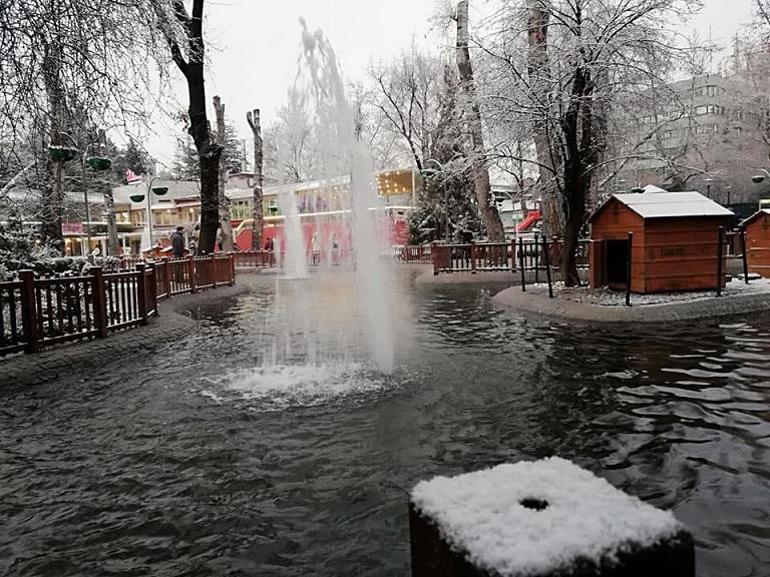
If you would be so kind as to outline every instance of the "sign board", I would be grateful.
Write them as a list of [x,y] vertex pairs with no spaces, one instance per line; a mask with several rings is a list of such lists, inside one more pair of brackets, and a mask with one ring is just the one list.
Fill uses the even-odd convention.
[[84,234],[84,228],[82,222],[71,222],[64,221],[62,224],[62,233],[72,235],[80,235]]
[[401,195],[410,195],[414,192],[415,187],[419,187],[420,181],[419,176],[410,170],[395,170],[397,171],[381,172],[377,174],[377,182],[380,195],[384,196]]

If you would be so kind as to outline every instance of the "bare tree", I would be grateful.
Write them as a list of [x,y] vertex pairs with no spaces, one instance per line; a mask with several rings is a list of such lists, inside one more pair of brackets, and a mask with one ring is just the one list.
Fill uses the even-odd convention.
[[[187,81],[189,102],[188,115],[190,124],[188,130],[193,139],[198,154],[200,167],[201,207],[200,237],[197,250],[199,254],[208,254],[214,251],[219,220],[219,168],[222,146],[212,138],[207,114],[204,78],[205,64],[205,48],[203,29],[204,0],[193,0],[192,11],[189,15],[183,0],[171,0],[171,15],[161,6],[154,6],[170,49],[173,60]],[[182,40],[175,34],[171,18],[182,29]]]
[[[225,252],[232,252],[234,247],[232,225],[230,215],[230,204],[225,193],[227,168],[220,162],[219,172],[218,187],[219,202],[218,200],[219,218],[219,226],[221,233],[221,237],[222,247]],[[213,102],[215,110],[217,126],[217,137],[219,145],[224,149],[226,141],[225,106],[221,101],[220,96],[214,96]]]
[[[560,267],[565,282],[570,285],[579,284],[575,259],[578,237],[586,221],[589,200],[595,187],[594,180],[608,163],[608,136],[613,115],[620,117],[627,112],[621,108],[633,94],[648,93],[652,85],[665,86],[667,73],[686,60],[689,53],[679,40],[672,24],[688,11],[690,4],[685,0],[520,0],[505,4],[496,23],[498,27],[482,45],[494,57],[499,83],[488,99],[498,120],[511,127],[511,141],[521,138],[522,132],[536,126],[535,139],[548,134],[546,151],[544,138],[536,155],[522,159],[537,167],[541,174],[551,172],[560,203],[564,242]],[[678,103],[666,103],[664,115],[669,119]]]
[[479,210],[485,225],[487,236],[491,242],[500,242],[505,240],[504,230],[492,192],[486,156],[487,151],[484,144],[482,121],[479,102],[474,81],[473,70],[469,49],[469,33],[468,0],[459,0],[457,7],[457,42],[456,59],[462,87],[466,98],[465,102],[470,134],[472,153],[472,172],[476,197]]
[[254,183],[252,207],[253,222],[252,243],[252,250],[256,251],[261,249],[261,245],[263,226],[263,143],[260,119],[260,109],[255,109],[247,114],[247,121],[253,133],[254,145]]
[[[3,80],[0,90],[0,133],[11,136],[10,147],[15,149],[26,131],[34,134],[36,166],[27,175],[28,182],[41,192],[39,217],[44,238],[63,249],[61,226],[63,216],[62,163],[53,163],[48,154],[49,145],[73,147],[72,135],[77,129],[76,123],[85,121],[96,126],[125,126],[146,118],[148,95],[150,69],[146,64],[151,54],[157,54],[154,35],[142,17],[147,11],[146,0],[127,2],[119,0],[7,0],[0,10],[0,76]],[[139,27],[126,26],[126,22],[140,22]]]
[[423,170],[426,160],[430,158],[438,116],[438,94],[442,77],[443,61],[438,56],[422,53],[413,46],[409,50],[401,53],[388,63],[380,62],[369,67],[369,74],[373,87],[373,107],[384,122],[386,129],[398,138],[407,148],[409,157],[418,170]]

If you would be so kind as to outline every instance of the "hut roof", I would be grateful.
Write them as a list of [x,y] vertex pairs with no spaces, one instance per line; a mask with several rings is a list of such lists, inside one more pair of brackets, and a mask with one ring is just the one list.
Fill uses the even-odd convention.
[[765,214],[770,216],[770,209],[761,209],[756,212],[750,216],[740,223],[740,227],[744,227],[761,215]]
[[644,219],[711,216],[734,217],[733,212],[697,192],[650,192],[638,194],[634,193],[628,194],[614,194],[592,215],[592,219],[605,207],[610,200],[615,199],[625,205]]

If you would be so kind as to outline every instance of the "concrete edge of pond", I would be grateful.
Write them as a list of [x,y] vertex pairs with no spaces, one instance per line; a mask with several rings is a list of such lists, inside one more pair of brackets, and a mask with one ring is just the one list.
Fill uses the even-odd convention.
[[[435,286],[466,284],[482,284],[503,283],[510,284],[520,282],[520,272],[513,273],[509,271],[489,272],[480,272],[476,274],[468,272],[446,273],[435,276],[431,265],[421,265],[430,268],[414,279],[416,283],[422,285],[437,285]],[[534,282],[534,273],[529,270],[526,274],[527,282]],[[540,277],[544,277],[544,273],[541,273]]]
[[649,305],[639,305],[630,307],[620,306],[606,306],[582,303],[557,297],[553,299],[548,298],[547,289],[539,287],[527,287],[527,291],[523,292],[520,286],[511,286],[497,293],[493,298],[493,302],[503,308],[558,319],[585,322],[618,323],[656,323],[686,321],[744,315],[770,311],[770,292],[762,293],[727,295],[691,301]]
[[147,326],[115,332],[105,338],[73,342],[48,348],[33,354],[20,354],[0,359],[0,390],[16,386],[29,386],[53,381],[76,370],[83,373],[92,368],[97,369],[131,355],[143,352],[155,352],[160,346],[173,344],[180,334],[187,334],[195,328],[196,322],[189,314],[190,310],[204,303],[216,301],[248,292],[249,287],[236,284],[232,287],[224,286],[192,294],[178,296],[159,303],[159,317],[150,320]]

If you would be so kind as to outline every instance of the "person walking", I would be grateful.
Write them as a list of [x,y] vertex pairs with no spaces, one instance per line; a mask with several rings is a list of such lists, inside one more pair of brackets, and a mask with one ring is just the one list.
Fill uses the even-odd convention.
[[178,226],[175,232],[171,235],[172,254],[174,258],[178,259],[184,257],[185,247],[185,242],[183,232],[185,227]]

